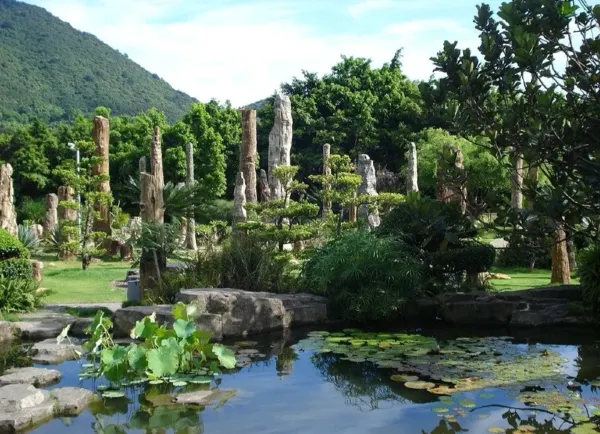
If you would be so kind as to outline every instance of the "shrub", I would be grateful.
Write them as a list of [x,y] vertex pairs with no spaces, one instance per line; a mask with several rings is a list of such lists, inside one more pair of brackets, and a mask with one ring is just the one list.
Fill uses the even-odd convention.
[[165,304],[175,304],[178,300],[179,291],[182,289],[190,289],[198,286],[198,280],[192,269],[167,269],[162,274],[160,282],[152,287],[147,289],[144,293],[144,304],[150,305]]
[[0,306],[2,306],[2,311],[7,313],[30,312],[35,310],[41,306],[41,301],[44,293],[38,291],[38,285],[36,281],[31,278],[23,279],[17,279],[6,276],[0,276]]
[[4,229],[0,229],[0,261],[13,258],[29,259],[29,252],[18,239],[14,237],[10,234]]
[[369,232],[360,230],[346,232],[317,249],[314,255],[305,263],[302,271],[303,283],[313,292],[328,297],[332,313],[342,319],[363,322],[389,319],[398,314],[404,300],[413,297],[418,293],[423,266],[404,243],[390,237],[379,237]]
[[233,209],[233,201],[229,201],[220,199],[217,199],[202,206],[201,210],[196,218],[196,223],[201,224],[210,224],[211,221],[231,221],[233,217],[232,213]]
[[20,241],[11,235],[5,229],[0,229],[0,276],[13,279],[28,279],[32,277],[33,272],[31,264],[29,260],[29,252]]
[[41,224],[44,220],[46,211],[45,208],[45,204],[43,199],[34,199],[30,197],[24,197],[18,211],[18,216],[21,221],[29,221],[36,224]]
[[600,244],[597,244],[584,250],[579,254],[578,263],[578,272],[583,292],[584,301],[598,313],[600,310]]
[[0,276],[11,279],[28,279],[32,277],[33,273],[33,269],[31,263],[29,259],[18,259],[8,259],[0,262]]

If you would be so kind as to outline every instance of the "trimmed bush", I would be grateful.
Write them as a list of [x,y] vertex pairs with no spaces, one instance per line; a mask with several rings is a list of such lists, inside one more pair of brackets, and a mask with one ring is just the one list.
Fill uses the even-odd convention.
[[4,229],[0,229],[0,261],[13,258],[28,259],[29,257],[29,252],[18,239],[14,237],[10,234]]
[[0,276],[12,279],[31,279],[33,271],[29,258],[29,252],[20,241],[11,235],[5,229],[0,229]]
[[305,263],[302,272],[304,286],[312,292],[328,297],[331,313],[342,319],[363,322],[384,320],[399,316],[403,301],[418,295],[423,266],[404,243],[390,237],[379,237],[369,231],[346,231],[317,250],[315,254]]
[[12,279],[28,279],[32,277],[33,273],[33,268],[29,259],[7,259],[9,260],[0,261],[0,276]]
[[583,291],[583,295],[585,303],[592,307],[596,312],[600,312],[600,245],[597,244],[584,250],[579,254],[578,261],[578,272]]

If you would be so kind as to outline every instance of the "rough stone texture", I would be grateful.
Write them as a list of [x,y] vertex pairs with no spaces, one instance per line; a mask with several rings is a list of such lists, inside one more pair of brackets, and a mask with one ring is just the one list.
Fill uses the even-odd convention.
[[9,164],[2,164],[0,167],[0,228],[7,230],[12,236],[17,236],[18,231],[16,211],[14,205],[14,192],[12,174],[13,176],[13,167]]
[[562,225],[557,225],[554,235],[554,243],[552,247],[551,257],[552,259],[552,266],[551,283],[564,284],[570,284],[570,265],[567,244],[567,237]]
[[[180,300],[186,303],[197,301],[205,310],[195,321],[199,328],[211,332],[214,339],[219,340],[224,337],[238,337],[270,331],[284,330],[290,327],[322,323],[327,320],[327,302],[326,298],[305,294],[277,294],[226,289],[193,289],[181,291]],[[128,336],[136,321],[155,312],[158,323],[172,323],[171,306],[164,305],[160,306],[135,306],[119,309],[113,316],[115,334],[119,336]]]
[[271,193],[267,174],[265,170],[261,168],[260,173],[260,201],[263,202],[268,202],[271,198]]
[[13,341],[17,338],[20,333],[20,331],[16,328],[12,322],[6,321],[0,321],[0,344],[5,344],[9,343]]
[[64,341],[60,344],[57,344],[56,339],[48,339],[34,344],[30,351],[31,353],[33,362],[41,364],[58,364],[68,360],[77,360],[84,351],[81,346],[74,342],[72,346],[68,341]]
[[291,161],[290,156],[292,144],[293,126],[291,103],[289,96],[277,94],[274,101],[273,107],[275,115],[274,118],[274,124],[269,136],[268,165],[268,174],[271,193],[271,199],[275,200],[284,198],[284,190],[280,182],[274,175],[274,169],[280,166],[289,166]]
[[[113,314],[114,329],[115,335],[122,337],[128,337],[136,322],[149,315],[156,312],[156,321],[161,324],[172,324],[173,318],[171,313],[172,305],[158,305],[156,306],[135,306],[119,309]],[[220,315],[209,313],[205,313],[194,319],[199,329],[211,332],[213,339],[220,340],[222,337],[222,320]]]
[[518,154],[513,157],[513,164],[510,181],[511,181],[511,208],[516,209],[523,209],[523,187],[524,175],[523,166],[524,162],[522,154]]
[[[197,250],[196,227],[194,216],[194,209],[191,207],[185,223],[186,227],[185,242],[186,247],[191,250]],[[186,146],[186,183],[188,187],[192,187],[195,183],[194,174],[194,162],[193,158],[194,154],[193,144],[189,142]]]
[[448,202],[455,202],[459,203],[462,213],[466,213],[467,195],[463,153],[456,145],[445,145],[438,161],[437,176],[437,185],[436,198],[441,201]]
[[[101,193],[110,194],[111,192],[109,176],[109,143],[110,133],[109,120],[101,116],[95,116],[93,120],[93,128],[92,135],[96,146],[95,157],[98,157],[98,161],[92,166],[92,175],[106,178],[101,181],[96,190]],[[96,204],[95,208],[98,213],[98,217],[94,221],[94,230],[106,233],[110,235],[111,231],[109,216],[109,207],[103,204]]]
[[20,431],[40,422],[50,418],[54,415],[54,405],[50,398],[50,392],[39,390],[32,385],[20,384],[13,384],[0,387],[0,433]]
[[[375,168],[373,162],[367,154],[361,154],[358,158],[358,172],[363,180],[356,192],[361,195],[377,196],[376,183],[377,181]],[[371,228],[378,227],[380,224],[379,214],[375,213],[369,213],[369,209],[368,205],[361,205],[358,209],[358,217],[368,219],[369,225]]]
[[33,271],[33,277],[37,282],[41,281],[43,276],[42,273],[44,266],[43,262],[35,260],[31,260],[32,267]]
[[59,202],[57,194],[51,193],[46,196],[45,201],[45,207],[46,209],[43,227],[45,235],[51,234],[54,231],[58,224],[58,204]]
[[585,316],[583,307],[581,287],[577,285],[561,285],[518,291],[493,294],[484,292],[448,294],[440,296],[436,299],[439,311],[439,316],[445,321],[454,325],[485,325],[496,326],[529,327],[573,325],[587,325],[592,324],[592,319]]
[[[77,210],[61,205],[62,202],[70,202],[74,201],[75,192],[73,188],[66,186],[62,186],[58,188],[58,199],[59,203],[57,212],[59,221],[70,221],[72,222],[77,221]],[[71,260],[75,258],[74,254],[68,251],[62,249],[59,253],[60,259],[67,260]],[[62,233],[60,241],[63,242],[70,242],[73,238],[68,234]]]
[[253,203],[257,202],[257,189],[256,170],[257,148],[256,110],[246,109],[241,109],[242,125],[242,140],[239,165],[239,171],[243,173],[246,184],[246,202]]
[[419,192],[418,183],[418,162],[416,146],[414,142],[411,142],[409,146],[406,185],[407,183],[407,193],[415,192]]
[[96,394],[88,390],[76,387],[66,387],[52,390],[51,395],[55,402],[56,412],[62,416],[75,416],[81,413],[93,401],[99,399]]
[[[325,176],[330,176],[332,172],[331,171],[331,167],[329,162],[331,154],[331,144],[323,144],[323,170],[322,174]],[[331,200],[323,200],[323,212],[322,214],[324,219],[327,219],[331,210],[332,205]],[[331,186],[327,184],[323,186],[323,191],[329,191]]]
[[235,185],[234,194],[233,219],[234,226],[238,223],[245,222],[247,218],[246,203],[246,198],[245,194],[246,188],[244,176],[242,172],[238,172]]
[[209,390],[200,390],[192,392],[179,394],[175,396],[175,402],[178,404],[191,404],[207,406],[217,401],[221,401],[229,398],[235,395],[236,391],[234,390],[224,390],[213,389]]
[[65,326],[71,323],[75,320],[74,317],[67,316],[53,318],[51,317],[38,320],[24,321],[15,322],[14,325],[20,332],[21,339],[29,341],[38,341],[46,339],[54,338],[59,335]]
[[30,384],[37,387],[55,383],[59,381],[62,376],[60,372],[56,370],[31,367],[24,368],[16,368],[7,370],[3,376],[0,376],[0,386],[3,386],[11,384]]
[[42,225],[38,224],[34,224],[30,226],[30,229],[33,233],[37,239],[42,240],[44,236],[44,228]]

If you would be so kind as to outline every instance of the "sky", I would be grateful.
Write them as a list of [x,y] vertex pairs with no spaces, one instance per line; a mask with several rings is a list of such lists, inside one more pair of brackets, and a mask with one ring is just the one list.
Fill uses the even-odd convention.
[[[268,97],[282,84],[302,75],[302,70],[326,75],[339,60],[341,55],[371,58],[375,67],[390,61],[397,49],[403,48],[403,70],[410,79],[428,79],[434,70],[430,58],[440,50],[445,40],[459,41],[459,47],[475,49],[478,45],[478,36],[472,23],[479,0],[24,0],[42,7],[79,30],[92,33],[151,72],[156,73],[176,88],[202,101],[215,98],[223,102],[228,99],[237,107]],[[495,11],[502,0],[487,0]]]

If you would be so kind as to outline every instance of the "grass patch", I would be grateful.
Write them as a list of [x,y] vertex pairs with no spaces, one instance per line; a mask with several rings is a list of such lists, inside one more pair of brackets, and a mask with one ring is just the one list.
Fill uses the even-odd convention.
[[115,262],[93,263],[88,270],[82,270],[80,262],[65,262],[57,261],[49,262],[45,261],[41,286],[51,293],[44,301],[48,304],[59,303],[86,303],[121,302],[126,299],[126,291],[112,287],[112,282],[125,279],[126,272],[130,267],[129,263]]
[[[494,289],[501,292],[508,291],[512,291],[532,288],[546,286],[550,285],[551,275],[551,270],[539,269],[531,272],[526,268],[514,268],[496,268],[491,272],[506,274],[512,278],[509,280],[491,280]],[[579,283],[578,279],[572,277],[572,283]]]

